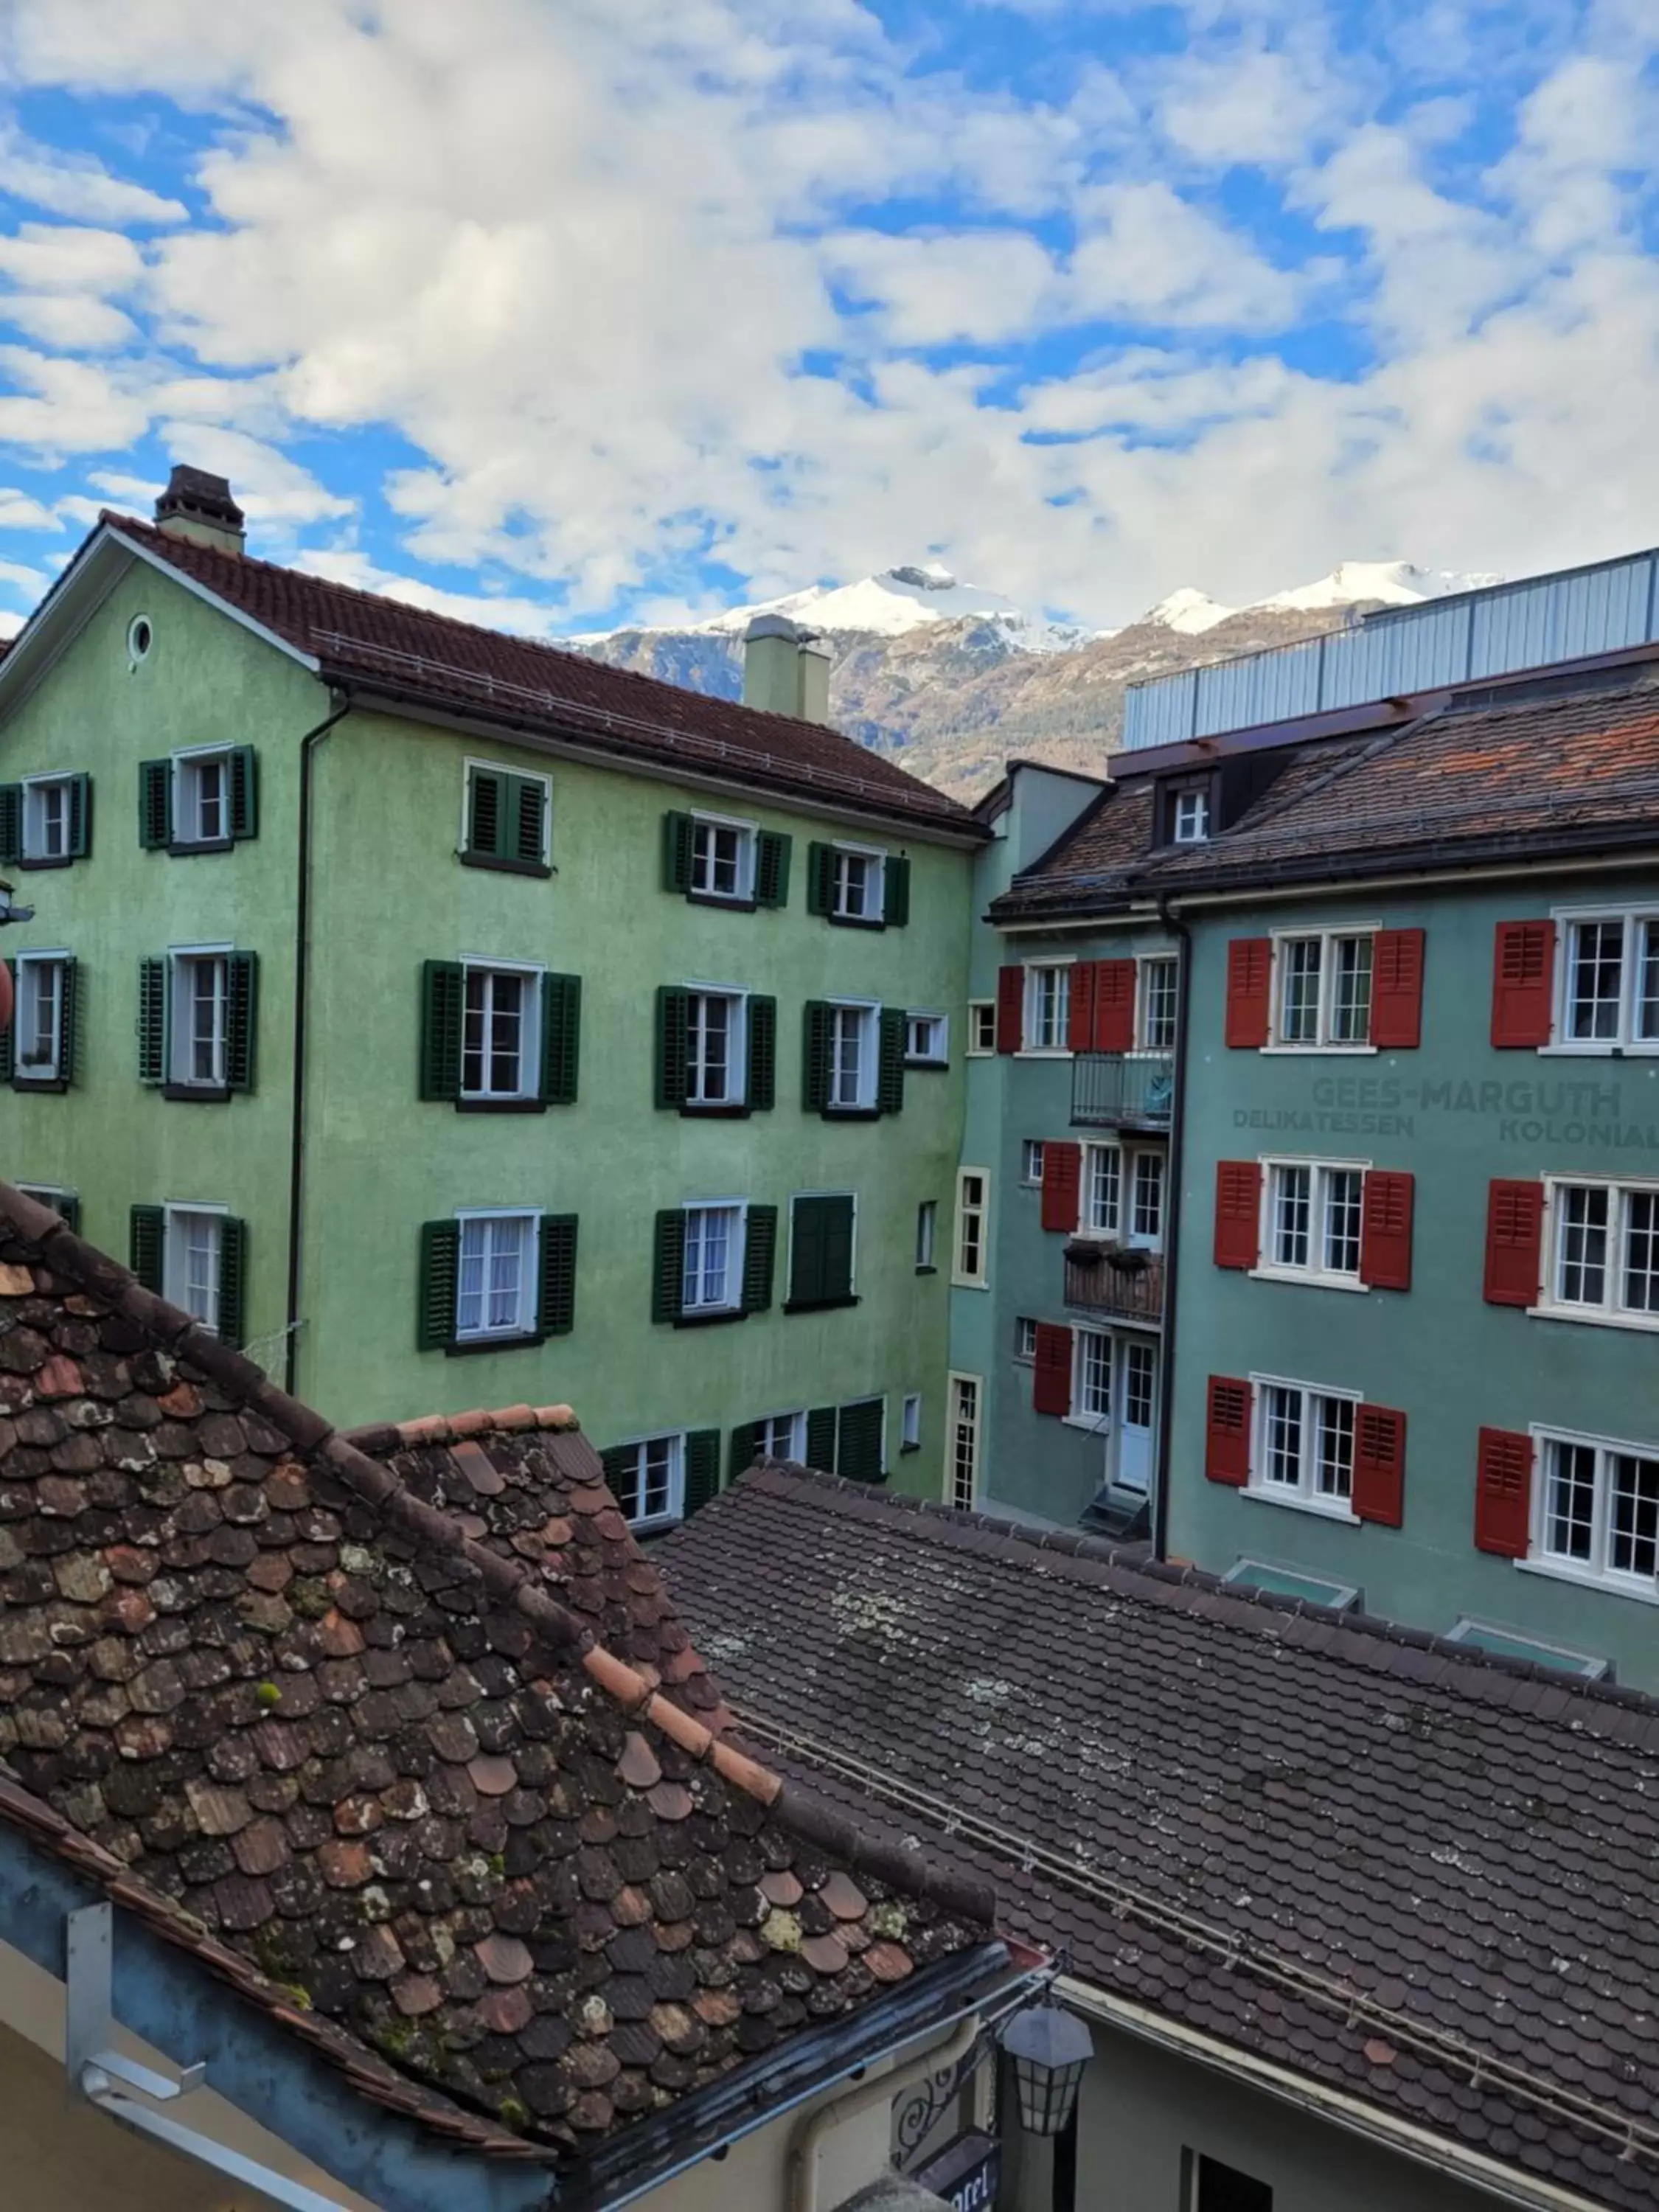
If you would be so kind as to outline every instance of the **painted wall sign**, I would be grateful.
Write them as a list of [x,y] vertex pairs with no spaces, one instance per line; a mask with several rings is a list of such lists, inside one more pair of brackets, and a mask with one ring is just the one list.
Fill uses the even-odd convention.
[[998,2139],[981,2130],[969,2130],[956,2138],[910,2178],[920,2186],[931,2191],[953,2208],[953,2212],[990,2212],[996,2200],[1000,2172],[1000,2144]]

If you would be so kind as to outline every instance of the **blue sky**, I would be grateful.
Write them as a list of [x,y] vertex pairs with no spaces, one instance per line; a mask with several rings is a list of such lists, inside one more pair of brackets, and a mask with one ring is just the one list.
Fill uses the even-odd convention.
[[1516,574],[1659,541],[1659,453],[1647,432],[1659,338],[1657,9],[1643,0],[287,0],[280,9],[187,0],[8,0],[0,38],[0,628],[15,628],[102,503],[145,508],[173,459],[230,475],[261,552],[507,624],[546,633],[675,616],[924,557],[1056,615],[1115,623],[1182,584],[1238,602],[1359,558]]

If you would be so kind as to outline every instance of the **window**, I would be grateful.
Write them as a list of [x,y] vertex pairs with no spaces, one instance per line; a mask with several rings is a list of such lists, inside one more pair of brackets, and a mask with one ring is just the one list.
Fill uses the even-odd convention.
[[193,1322],[234,1349],[244,1343],[244,1295],[247,1262],[247,1225],[216,1204],[191,1201],[155,1205],[134,1205],[130,1212],[130,1266],[137,1280],[190,1315]]
[[681,1312],[734,1310],[739,1306],[744,1220],[743,1204],[731,1202],[685,1207]]
[[1015,1347],[1014,1355],[1016,1361],[1024,1364],[1033,1362],[1036,1358],[1037,1322],[1034,1317],[1018,1316],[1015,1322]]
[[757,1454],[775,1460],[799,1463],[805,1460],[806,1415],[804,1409],[766,1417],[754,1425]]
[[976,1500],[981,1387],[980,1378],[954,1372],[948,1376],[949,1404],[949,1453],[947,1470],[947,1501],[957,1510],[972,1510]]
[[501,1212],[460,1214],[454,1336],[458,1343],[531,1334],[536,1328],[536,1257],[538,1217],[534,1212]]
[[1153,1248],[1160,1243],[1162,1236],[1164,1160],[1162,1152],[1143,1150],[1131,1154],[1133,1166],[1133,1200],[1129,1242],[1133,1244]]
[[1137,1019],[1137,1048],[1147,1052],[1166,1054],[1173,1051],[1176,1042],[1178,991],[1178,964],[1176,958],[1161,956],[1142,959],[1139,963],[1139,999]]
[[1041,1186],[1043,1174],[1043,1143],[1040,1140],[1025,1139],[1022,1143],[1021,1163],[1021,1182],[1029,1186]]
[[945,1015],[913,1013],[907,1016],[905,1052],[907,1065],[930,1067],[945,1067],[948,1063],[948,1025]]
[[1360,1607],[1361,1593],[1358,1586],[1323,1579],[1245,1555],[1237,1559],[1221,1577],[1223,1584],[1242,1584],[1271,1594],[1297,1598],[1334,1611],[1348,1611]]
[[1267,1218],[1261,1272],[1294,1273],[1317,1279],[1335,1278],[1355,1285],[1359,1281],[1361,1218],[1364,1167],[1317,1162],[1274,1162],[1267,1164],[1265,1179]]
[[1103,1425],[1109,1420],[1112,1408],[1112,1342],[1109,1337],[1097,1331],[1080,1328],[1074,1333],[1074,1359],[1072,1398],[1072,1419]]
[[756,831],[753,826],[717,817],[692,816],[690,890],[695,895],[715,900],[744,901],[753,896]]
[[1115,1145],[1091,1145],[1085,1147],[1079,1230],[1086,1235],[1115,1238],[1119,1228],[1121,1159],[1119,1147]]
[[78,1232],[80,1225],[80,1198],[78,1193],[63,1187],[21,1182],[16,1187],[26,1195],[31,1197],[58,1214],[70,1230]]
[[1632,1446],[1601,1439],[1536,1433],[1540,1477],[1533,1557],[1578,1576],[1651,1595],[1659,1573],[1659,1446]]
[[635,1528],[679,1519],[684,1509],[684,1438],[679,1434],[653,1437],[607,1451],[604,1455],[608,1484],[626,1521]]
[[1162,1148],[1091,1143],[1083,1148],[1079,1230],[1082,1236],[1104,1238],[1147,1249],[1158,1249],[1162,1242],[1165,1163]]
[[836,920],[878,921],[883,919],[884,855],[876,851],[837,846],[832,848],[832,897],[830,912]]
[[959,1170],[957,1182],[955,1264],[952,1279],[967,1286],[986,1287],[988,1266],[987,1229],[989,1179],[987,1172],[975,1169]]
[[687,1103],[707,1105],[742,1103],[745,1091],[746,1041],[744,995],[692,989],[687,1000]]
[[1207,2156],[1188,2154],[1188,2168],[1191,2179],[1188,2212],[1273,2212],[1273,2191],[1267,2185]]
[[179,851],[219,850],[254,836],[257,830],[257,758],[252,747],[215,745],[194,748],[139,764],[140,840],[144,848]]
[[1255,1493],[1346,1515],[1352,1491],[1357,1396],[1290,1382],[1254,1379],[1258,1413],[1249,1488]]
[[1593,1317],[1659,1325],[1659,1183],[1568,1182],[1548,1180],[1546,1188],[1552,1228],[1552,1249],[1544,1304],[1578,1318]]
[[164,1295],[209,1331],[216,1333],[219,1327],[223,1218],[220,1212],[169,1206],[166,1210]]
[[867,1109],[875,1103],[878,1060],[877,1009],[868,1005],[834,1004],[829,1007],[829,1106],[832,1111]]
[[1559,1020],[1555,1033],[1560,1043],[1582,1048],[1618,1046],[1659,1049],[1659,908],[1563,918]]
[[228,840],[228,757],[223,753],[181,758],[176,764],[175,818],[178,836],[185,842],[216,843]]
[[1373,931],[1280,936],[1274,940],[1276,968],[1275,1018],[1272,1042],[1281,1046],[1318,1049],[1366,1048],[1370,1037]]
[[12,1044],[14,1081],[18,1084],[54,1084],[70,1079],[69,1028],[72,1016],[72,962],[65,953],[31,953],[20,955],[16,962],[16,1001]]
[[25,780],[23,787],[22,859],[46,863],[65,860],[72,856],[75,842],[72,812],[77,783],[84,784],[84,779],[59,776]]
[[226,1086],[229,1005],[229,957],[223,953],[191,953],[173,956],[171,1082],[179,1085],[221,1089]]
[[149,617],[142,615],[134,617],[129,624],[126,635],[127,653],[130,661],[135,665],[148,656],[153,641],[153,625]]
[[1191,844],[1206,841],[1209,835],[1209,796],[1207,788],[1177,790],[1173,795],[1171,812],[1171,840],[1177,844]]
[[1446,1641],[1464,1644],[1498,1656],[1553,1668],[1589,1680],[1606,1680],[1611,1669],[1605,1659],[1545,1643],[1497,1625],[1463,1616],[1446,1633]]
[[937,1201],[929,1200],[920,1203],[917,1209],[915,1245],[915,1269],[918,1273],[930,1273],[935,1272],[936,1230],[937,1226]]
[[975,1000],[968,1002],[969,1040],[967,1049],[969,1056],[989,1056],[994,1054],[996,1036],[996,1007],[994,1000]]
[[908,1394],[902,1400],[901,1452],[912,1453],[920,1449],[922,1401],[921,1394]]
[[464,963],[464,1019],[460,1096],[466,1100],[520,1099],[536,1095],[538,1088],[540,1043],[538,970],[490,968]]
[[804,1194],[794,1197],[791,1210],[790,1284],[787,1310],[808,1310],[854,1304],[856,1203],[853,1194]]
[[551,781],[547,776],[515,771],[497,764],[471,759],[465,763],[460,859],[470,865],[508,872],[544,875],[550,873],[551,800]]
[[1024,968],[1024,1051],[1062,1051],[1067,1048],[1070,981],[1070,965],[1032,963]]

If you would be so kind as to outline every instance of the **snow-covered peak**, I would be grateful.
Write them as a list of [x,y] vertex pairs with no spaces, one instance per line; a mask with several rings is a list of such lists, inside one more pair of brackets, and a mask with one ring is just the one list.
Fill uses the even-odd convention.
[[1083,633],[1054,629],[1041,618],[1030,617],[1005,596],[962,581],[938,563],[901,565],[845,586],[814,586],[770,601],[732,609],[695,626],[706,633],[741,635],[754,615],[774,612],[793,618],[809,629],[827,632],[856,632],[892,638],[926,624],[971,617],[994,620],[1016,635],[1022,644],[1033,650],[1080,641]]
[[1364,602],[1406,605],[1495,585],[1504,580],[1496,574],[1428,571],[1404,561],[1383,562],[1342,562],[1328,575],[1306,585],[1280,592],[1257,603],[1261,608],[1305,611],[1339,607]]
[[1139,623],[1164,627],[1186,635],[1201,634],[1229,618],[1237,611],[1192,587],[1182,587],[1169,594],[1139,618]]

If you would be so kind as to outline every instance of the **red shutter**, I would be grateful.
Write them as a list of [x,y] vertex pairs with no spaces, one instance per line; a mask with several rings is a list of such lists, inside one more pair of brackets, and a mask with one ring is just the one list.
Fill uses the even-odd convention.
[[1487,1303],[1531,1308],[1537,1303],[1540,1286],[1544,1193],[1541,1182],[1495,1179],[1490,1183],[1484,1294]]
[[1070,1413],[1072,1382],[1072,1332],[1069,1328],[1041,1322],[1036,1324],[1033,1382],[1033,1410],[1039,1414],[1063,1417]]
[[1420,1043],[1422,991],[1425,934],[1421,928],[1380,930],[1375,938],[1370,1042],[1378,1048],[1416,1048]]
[[1096,963],[1095,1004],[1093,1033],[1093,1048],[1100,1052],[1123,1053],[1133,1051],[1136,985],[1135,963],[1131,959],[1117,959]]
[[1212,1376],[1208,1379],[1205,1474],[1210,1481],[1242,1488],[1249,1481],[1251,1388],[1247,1380]]
[[1404,1171],[1372,1170],[1365,1175],[1363,1189],[1360,1262],[1360,1279],[1370,1286],[1407,1291],[1411,1286],[1414,1176]]
[[1222,1160],[1217,1163],[1213,1257],[1217,1267],[1249,1270],[1258,1264],[1260,1248],[1260,1206],[1262,1170],[1257,1162]]
[[1510,1559],[1525,1559],[1529,1547],[1530,1492],[1533,1453],[1532,1439],[1525,1433],[1482,1426],[1479,1432],[1474,1540],[1478,1549]]
[[1370,1405],[1360,1405],[1356,1410],[1355,1456],[1351,1503],[1358,1519],[1397,1528],[1402,1525],[1407,1418],[1404,1413]]
[[1012,1054],[1019,1051],[1023,1042],[1023,1014],[1024,983],[1023,965],[1006,965],[999,969],[996,1024],[996,1048],[999,1054]]
[[1498,923],[1495,934],[1492,1043],[1497,1048],[1523,1048],[1546,1045],[1550,1042],[1552,1025],[1555,924],[1546,919]]
[[1041,1223],[1043,1231],[1073,1234],[1079,1226],[1081,1149],[1078,1143],[1045,1141],[1042,1147]]
[[1236,1048],[1260,1048],[1268,1042],[1272,966],[1272,940],[1268,938],[1235,939],[1229,942],[1224,1037],[1227,1047]]
[[1067,1046],[1074,1053],[1086,1052],[1091,1048],[1097,971],[1096,963],[1079,962],[1071,969],[1069,983]]

